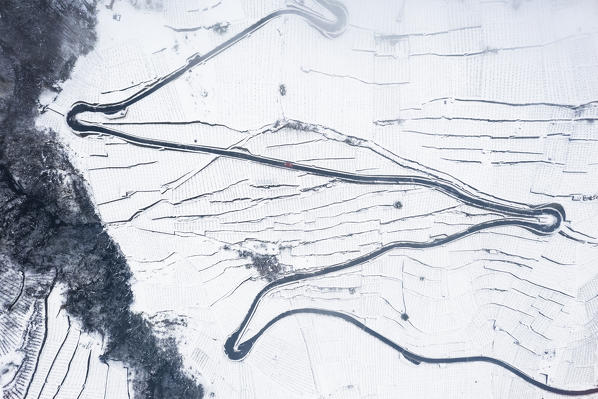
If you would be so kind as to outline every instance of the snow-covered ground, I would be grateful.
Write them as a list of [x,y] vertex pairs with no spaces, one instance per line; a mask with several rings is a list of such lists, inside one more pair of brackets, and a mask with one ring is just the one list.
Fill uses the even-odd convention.
[[[275,19],[235,45],[115,116],[86,115],[86,119],[136,135],[174,142],[235,149],[296,163],[363,174],[437,176],[475,188],[482,195],[525,204],[561,203],[568,216],[561,229],[569,235],[538,236],[515,226],[493,228],[432,249],[395,249],[361,265],[271,290],[262,300],[245,331],[249,338],[281,312],[304,307],[343,311],[412,352],[431,357],[489,356],[507,362],[543,383],[565,389],[587,389],[597,385],[598,248],[598,76],[598,6],[593,1],[343,1],[348,11],[348,26],[340,37],[328,39],[296,15]],[[41,97],[47,109],[38,122],[57,131],[86,180],[105,226],[127,257],[134,275],[135,310],[143,313],[162,337],[175,337],[187,368],[217,398],[381,398],[392,397],[545,398],[557,396],[534,387],[502,368],[487,363],[413,364],[388,346],[337,318],[305,313],[280,320],[267,330],[244,360],[231,361],[224,352],[223,344],[243,319],[255,295],[273,279],[348,261],[395,241],[427,241],[502,216],[464,204],[432,188],[410,185],[366,185],[209,154],[143,148],[109,136],[76,137],[63,117],[75,101],[107,103],[121,100],[179,67],[194,53],[204,53],[286,3],[278,0],[164,1],[162,8],[143,9],[122,1],[99,6],[97,47],[78,61],[70,80],[64,82],[60,94]],[[255,266],[255,258],[275,262],[268,272]],[[115,367],[113,379],[126,378],[126,370]]]

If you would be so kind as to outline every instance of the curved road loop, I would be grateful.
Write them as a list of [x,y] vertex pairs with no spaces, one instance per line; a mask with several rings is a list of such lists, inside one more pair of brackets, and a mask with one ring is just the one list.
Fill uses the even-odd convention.
[[277,321],[294,314],[305,313],[337,317],[358,327],[366,333],[384,343],[414,363],[446,363],[485,362],[497,365],[511,372],[536,387],[558,394],[573,396],[598,393],[598,388],[579,390],[559,389],[540,382],[510,364],[494,358],[482,356],[443,358],[430,358],[418,355],[402,347],[348,315],[340,312],[311,308],[290,310],[279,315],[266,324],[259,332],[244,341],[240,342],[244,332],[263,297],[276,288],[299,281],[324,275],[361,264],[396,248],[426,248],[443,245],[483,230],[501,226],[517,226],[539,235],[547,235],[559,230],[566,215],[561,205],[553,203],[535,206],[529,206],[479,197],[448,180],[433,176],[400,175],[365,175],[324,168],[255,155],[243,151],[193,144],[185,144],[142,137],[106,127],[101,124],[82,121],[79,116],[84,113],[99,113],[109,115],[117,113],[151,94],[182,75],[191,68],[206,62],[257,30],[273,19],[286,15],[299,16],[327,37],[335,37],[343,33],[347,20],[347,11],[340,3],[330,0],[315,0],[335,17],[331,20],[310,10],[300,7],[291,7],[271,13],[203,55],[196,54],[188,58],[187,63],[169,74],[162,77],[122,101],[104,104],[75,102],[65,117],[70,128],[81,137],[102,134],[120,138],[134,145],[177,151],[206,153],[258,163],[275,167],[295,170],[357,184],[413,185],[433,188],[470,206],[502,214],[505,218],[476,224],[461,232],[424,242],[399,241],[388,244],[370,253],[342,263],[307,272],[297,273],[283,277],[267,285],[257,294],[241,324],[225,342],[225,352],[231,360],[240,360],[245,357],[262,334]]

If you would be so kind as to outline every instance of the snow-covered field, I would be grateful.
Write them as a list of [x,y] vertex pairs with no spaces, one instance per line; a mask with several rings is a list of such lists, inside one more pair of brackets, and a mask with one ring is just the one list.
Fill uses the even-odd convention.
[[[559,233],[540,236],[516,226],[494,227],[434,248],[393,250],[354,267],[277,287],[264,295],[244,334],[250,338],[278,314],[292,309],[315,308],[344,312],[390,340],[424,357],[443,358],[482,355],[502,360],[544,384],[565,389],[587,389],[597,386],[598,268],[598,86],[598,5],[591,1],[375,1],[343,0],[348,12],[347,29],[337,38],[327,38],[296,15],[277,18],[215,57],[116,115],[87,114],[82,118],[135,135],[159,140],[234,149],[287,162],[368,175],[434,175],[476,190],[480,196],[533,205],[557,201],[567,212]],[[40,100],[47,108],[37,123],[57,130],[87,182],[106,229],[121,247],[133,271],[134,310],[143,314],[161,337],[175,337],[186,367],[216,398],[545,398],[558,396],[535,387],[506,370],[488,363],[416,364],[362,330],[340,319],[316,314],[297,314],[274,323],[257,341],[248,356],[236,362],[226,356],[223,343],[240,324],[259,291],[276,278],[345,262],[397,241],[424,242],[505,216],[468,205],[431,187],[411,185],[368,185],[211,154],[141,147],[107,135],[79,137],[67,126],[64,116],[74,102],[110,103],[122,100],[184,64],[190,55],[205,53],[269,13],[288,4],[279,0],[165,1],[162,7],[143,9],[122,1],[99,6],[97,47],[78,61],[70,80],[63,83],[61,94],[47,94]],[[54,305],[48,338],[61,348],[57,357],[82,369],[89,352],[97,363],[98,342],[82,343],[75,325]],[[97,378],[120,393],[105,393],[109,399],[126,396],[127,370],[117,363],[106,370],[96,367]],[[60,302],[58,289],[51,299]]]

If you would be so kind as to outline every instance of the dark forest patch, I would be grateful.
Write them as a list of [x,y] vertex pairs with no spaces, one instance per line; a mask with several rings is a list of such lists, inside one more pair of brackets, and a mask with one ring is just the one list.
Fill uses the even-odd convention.
[[133,298],[130,284],[131,272],[119,248],[106,233],[89,197],[83,180],[73,167],[53,132],[36,130],[34,122],[39,113],[38,98],[43,89],[58,87],[56,83],[67,79],[77,58],[91,50],[95,42],[95,2],[82,0],[1,0],[0,8],[0,253],[11,260],[12,267],[44,273],[55,273],[58,281],[67,287],[65,308],[73,316],[79,319],[88,331],[101,333],[109,341],[103,358],[123,361],[135,370],[134,386],[137,395],[146,398],[198,398],[203,396],[202,387],[182,372],[182,359],[173,342],[156,338],[147,321],[130,310]]

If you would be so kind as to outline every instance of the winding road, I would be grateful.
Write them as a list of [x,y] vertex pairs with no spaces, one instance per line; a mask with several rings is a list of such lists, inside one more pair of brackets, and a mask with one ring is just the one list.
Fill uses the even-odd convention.
[[426,248],[443,245],[483,230],[503,226],[518,226],[540,236],[557,232],[565,218],[564,208],[556,203],[532,206],[481,197],[448,180],[433,176],[426,172],[427,176],[405,175],[366,175],[324,168],[251,154],[243,151],[195,144],[185,144],[142,137],[107,127],[99,123],[86,122],[80,117],[85,113],[115,114],[144,98],[181,76],[188,70],[211,59],[275,18],[286,15],[294,15],[302,18],[327,37],[336,37],[345,30],[347,19],[347,10],[339,3],[328,0],[316,0],[333,15],[335,19],[328,19],[306,8],[293,7],[271,13],[203,55],[196,54],[187,59],[187,63],[120,102],[103,104],[80,102],[74,103],[66,116],[67,123],[74,132],[81,136],[102,134],[120,138],[134,145],[177,151],[206,153],[258,163],[275,167],[295,170],[357,184],[386,185],[413,185],[433,188],[470,206],[502,214],[505,218],[476,224],[461,232],[425,242],[415,242],[403,241],[390,243],[370,253],[346,262],[307,272],[288,275],[268,284],[257,294],[240,326],[225,342],[225,351],[230,359],[241,360],[248,354],[254,344],[267,329],[279,320],[297,313],[306,313],[337,317],[356,326],[400,353],[414,363],[446,363],[485,362],[494,364],[511,372],[534,386],[554,393],[572,396],[598,393],[598,388],[579,390],[560,389],[540,382],[510,364],[494,358],[483,356],[448,358],[427,358],[411,352],[366,326],[351,316],[340,312],[310,308],[290,310],[279,315],[266,324],[257,334],[243,341],[241,339],[261,300],[267,293],[278,287],[299,281],[324,275],[361,264],[394,249],[403,248]]

